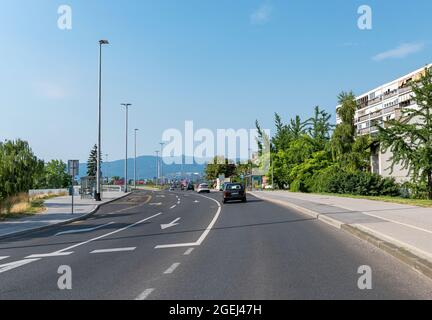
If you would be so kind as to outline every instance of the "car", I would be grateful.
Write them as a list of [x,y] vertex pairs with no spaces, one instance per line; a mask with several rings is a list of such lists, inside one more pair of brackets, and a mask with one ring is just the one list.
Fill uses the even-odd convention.
[[210,193],[209,185],[204,183],[198,186],[197,191],[199,193]]
[[187,189],[189,191],[194,191],[195,189],[194,185],[192,184],[188,184]]
[[219,191],[224,191],[225,183],[222,183],[220,186]]
[[224,204],[230,201],[238,200],[242,202],[247,202],[246,190],[245,189],[243,185],[239,183],[228,183],[224,185],[223,198],[223,202]]

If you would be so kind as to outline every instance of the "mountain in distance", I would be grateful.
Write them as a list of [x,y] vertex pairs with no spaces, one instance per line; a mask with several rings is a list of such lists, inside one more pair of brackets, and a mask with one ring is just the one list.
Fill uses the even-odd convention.
[[[182,172],[184,175],[196,174],[203,175],[205,168],[205,164],[177,164],[168,165],[163,162],[163,176],[166,177],[180,176]],[[146,179],[154,179],[157,175],[157,160],[156,156],[141,156],[137,158],[137,180]],[[120,177],[124,177],[124,160],[115,160],[107,163],[103,162],[101,167],[103,177],[112,177],[116,176]],[[128,178],[133,180],[134,174],[134,158],[128,158]],[[87,175],[87,163],[80,163],[80,177],[83,177]],[[177,158],[181,160],[181,157]]]

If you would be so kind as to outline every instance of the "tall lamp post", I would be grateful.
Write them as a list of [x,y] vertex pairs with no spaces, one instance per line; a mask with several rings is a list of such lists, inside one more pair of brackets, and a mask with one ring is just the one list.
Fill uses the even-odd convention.
[[109,163],[108,165],[109,154],[105,154],[106,158],[106,163],[105,168],[106,166],[106,172],[107,184],[109,184]]
[[159,151],[157,150],[155,151],[156,155],[156,172],[157,170],[156,174],[157,172],[156,181],[156,186],[158,186],[159,178]]
[[128,191],[128,113],[129,107],[132,105],[129,103],[122,103],[121,105],[125,107],[125,179],[124,183],[125,193],[129,192]]
[[99,70],[98,93],[98,134],[97,157],[96,181],[96,191],[94,197],[96,201],[101,201],[101,144],[101,107],[102,85],[102,45],[107,45],[110,43],[106,40],[99,40]]
[[161,151],[160,155],[161,153],[160,162],[160,171],[161,173],[160,172],[161,178],[161,185],[164,185],[164,181],[163,168],[163,148],[165,144],[166,143],[162,142],[160,143],[161,147]]
[[137,173],[137,141],[137,131],[138,133],[139,129],[134,129],[134,131],[135,137],[134,135],[135,141],[135,146],[134,169],[134,189],[136,189]]

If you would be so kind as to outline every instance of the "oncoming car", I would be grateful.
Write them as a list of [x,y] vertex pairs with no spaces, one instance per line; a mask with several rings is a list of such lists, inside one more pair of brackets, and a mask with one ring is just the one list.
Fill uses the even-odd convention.
[[246,193],[245,189],[243,185],[239,183],[228,183],[224,185],[223,198],[223,203],[227,203],[228,201],[239,200],[243,202],[247,201]]

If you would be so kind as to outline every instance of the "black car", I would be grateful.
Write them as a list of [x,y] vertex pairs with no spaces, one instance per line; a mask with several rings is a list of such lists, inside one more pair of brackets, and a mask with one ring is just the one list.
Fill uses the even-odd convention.
[[246,193],[245,189],[243,185],[239,183],[228,183],[224,185],[223,196],[223,203],[227,203],[228,201],[239,200],[243,202],[247,201]]
[[195,189],[194,185],[193,184],[189,184],[187,187],[187,190],[190,191],[194,191]]

